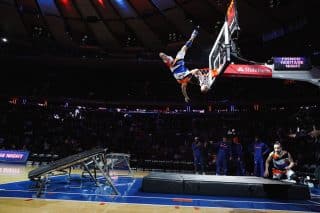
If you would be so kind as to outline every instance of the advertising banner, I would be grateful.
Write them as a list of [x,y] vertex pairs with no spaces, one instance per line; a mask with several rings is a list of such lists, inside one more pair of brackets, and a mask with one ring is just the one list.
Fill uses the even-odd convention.
[[273,58],[274,64],[274,69],[278,71],[281,71],[304,70],[302,71],[311,69],[311,64],[309,59],[305,57],[275,57]]
[[0,150],[0,162],[3,163],[26,163],[27,160],[29,155],[29,151],[15,150]]
[[245,77],[264,78],[272,78],[272,69],[266,66],[262,65],[253,65],[235,64],[230,64],[227,68],[223,74],[223,76],[228,77]]

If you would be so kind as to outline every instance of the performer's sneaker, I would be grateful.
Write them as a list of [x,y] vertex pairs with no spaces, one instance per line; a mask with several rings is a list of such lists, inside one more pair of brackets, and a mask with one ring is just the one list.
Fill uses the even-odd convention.
[[191,37],[193,40],[196,36],[197,38],[197,36],[199,33],[196,29],[194,30],[193,31],[191,35]]

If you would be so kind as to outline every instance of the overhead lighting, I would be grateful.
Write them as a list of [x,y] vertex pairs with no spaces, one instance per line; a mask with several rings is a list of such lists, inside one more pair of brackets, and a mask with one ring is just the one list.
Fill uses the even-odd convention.
[[68,5],[69,4],[69,0],[63,0],[61,1],[64,5]]
[[98,0],[98,3],[103,7],[105,7],[103,0]]
[[1,38],[2,42],[6,43],[7,42],[8,42],[7,38],[3,38],[5,37]]

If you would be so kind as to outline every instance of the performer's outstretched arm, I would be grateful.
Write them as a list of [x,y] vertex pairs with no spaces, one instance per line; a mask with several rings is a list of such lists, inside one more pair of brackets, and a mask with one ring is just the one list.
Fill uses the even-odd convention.
[[269,166],[272,159],[273,153],[274,152],[271,152],[266,160],[265,164],[265,168],[264,177],[268,177],[269,175]]
[[295,164],[292,157],[290,153],[288,151],[288,157],[290,164],[284,169],[289,170],[295,165]]
[[198,79],[200,88],[202,93],[206,93],[208,92],[210,88],[208,80],[209,80],[209,70],[205,69],[199,69],[197,68],[190,71],[190,73]]
[[185,83],[182,83],[181,86],[182,93],[185,99],[185,103],[186,101],[187,103],[191,100],[190,99],[187,93],[187,85],[189,84]]

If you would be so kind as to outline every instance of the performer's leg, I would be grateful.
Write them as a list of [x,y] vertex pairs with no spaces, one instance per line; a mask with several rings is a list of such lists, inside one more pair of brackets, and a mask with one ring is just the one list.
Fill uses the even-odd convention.
[[236,176],[239,176],[240,174],[240,162],[236,159],[235,161],[234,159],[235,172]]
[[260,177],[261,177],[261,173],[263,173],[261,165],[261,159],[259,158],[258,157],[255,161],[255,176]]
[[196,76],[200,74],[199,71],[200,73],[200,69],[196,68],[197,69],[193,69],[189,71],[192,75]]
[[280,174],[278,174],[274,173],[273,175],[273,179],[280,180],[282,175]]
[[264,175],[264,162],[262,158],[260,160],[260,169],[259,167],[260,171],[260,177],[263,177]]
[[204,161],[204,160],[202,156],[201,155],[200,161],[200,165],[201,169],[200,167],[201,171],[201,174],[204,174],[205,170],[204,166],[205,168]]
[[186,47],[188,48],[192,46],[193,40],[197,37],[198,33],[198,31],[196,30],[194,30],[191,35],[189,39],[185,44]]
[[258,161],[256,158],[254,161],[254,175],[257,176],[258,176]]
[[240,159],[241,160],[236,160],[236,175],[239,176],[243,176],[244,174],[244,168],[242,160]]
[[216,175],[220,175],[221,173],[220,174],[221,168],[221,162],[222,160],[219,154],[218,153],[216,160]]
[[198,31],[196,30],[194,30],[191,35],[189,39],[178,52],[176,56],[176,60],[180,59],[184,59],[187,49],[192,46],[193,41],[196,37],[198,35]]
[[222,171],[223,169],[223,175],[227,175],[228,171],[228,161],[227,156],[224,156],[223,161],[223,166]]
[[201,155],[196,155],[195,166],[195,173],[198,174],[201,169]]
[[188,72],[193,76],[191,77],[189,82],[193,84],[200,85],[201,83],[201,78],[199,77],[200,71],[200,70],[196,68],[197,69],[193,69],[190,71]]
[[295,172],[292,170],[287,170],[286,175],[288,177],[286,178],[290,180],[294,178]]
[[197,173],[197,160],[198,159],[194,158],[194,173]]
[[241,170],[240,174],[241,176],[245,175],[245,167],[244,162],[241,158],[240,163],[240,170]]

